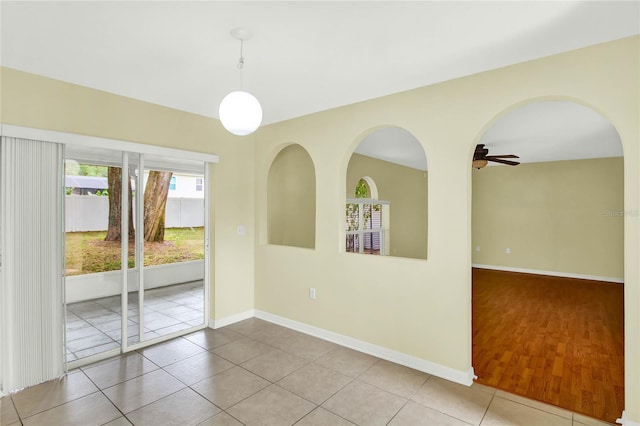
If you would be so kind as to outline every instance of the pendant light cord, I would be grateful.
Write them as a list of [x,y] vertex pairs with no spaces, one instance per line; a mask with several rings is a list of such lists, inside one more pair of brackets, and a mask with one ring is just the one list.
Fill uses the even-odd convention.
[[239,71],[240,69],[240,90],[244,89],[243,88],[243,73],[244,63],[243,50],[243,46],[244,40],[241,39],[240,42],[241,43],[240,50],[240,56],[238,66]]

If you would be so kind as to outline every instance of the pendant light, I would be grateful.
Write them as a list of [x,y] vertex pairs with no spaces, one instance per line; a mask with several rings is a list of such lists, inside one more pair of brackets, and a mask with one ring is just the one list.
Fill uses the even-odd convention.
[[260,126],[262,119],[262,109],[258,100],[251,94],[242,90],[242,73],[244,65],[243,48],[243,43],[251,37],[251,33],[244,29],[240,28],[236,28],[231,31],[231,36],[240,41],[240,57],[238,67],[240,74],[240,90],[230,92],[225,96],[220,104],[219,111],[219,117],[222,124],[226,130],[235,135],[243,136],[251,134]]

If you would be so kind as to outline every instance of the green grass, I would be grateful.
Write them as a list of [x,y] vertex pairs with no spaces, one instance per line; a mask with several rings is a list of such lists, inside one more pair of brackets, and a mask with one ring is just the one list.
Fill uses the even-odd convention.
[[[106,231],[99,231],[95,232],[66,232],[66,272],[67,276],[119,270],[121,265],[121,242],[105,242]],[[145,243],[144,252],[144,265],[149,266],[195,260],[204,259],[204,228],[170,228],[165,230],[165,241],[156,243]],[[130,242],[128,264],[130,268],[135,267],[133,242]]]

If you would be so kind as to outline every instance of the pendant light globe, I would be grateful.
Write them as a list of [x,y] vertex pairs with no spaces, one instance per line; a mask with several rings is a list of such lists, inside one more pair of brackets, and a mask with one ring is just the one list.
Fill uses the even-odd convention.
[[244,91],[233,91],[225,96],[219,106],[219,117],[222,124],[225,129],[234,135],[243,136],[253,133],[260,125],[262,121],[262,109],[260,104],[256,97],[249,93]]

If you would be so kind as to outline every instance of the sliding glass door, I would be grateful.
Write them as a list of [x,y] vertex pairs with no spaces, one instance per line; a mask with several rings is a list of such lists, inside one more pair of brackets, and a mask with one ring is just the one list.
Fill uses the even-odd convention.
[[[119,187],[123,169],[115,163],[93,161],[89,159],[75,159],[68,156],[65,162],[65,264],[66,286],[66,353],[67,361],[77,360],[121,347],[121,269],[122,247],[120,240],[121,210],[113,200],[120,197]],[[114,188],[114,181],[119,185]]]
[[141,277],[144,311],[143,324],[148,337],[164,336],[204,324],[204,288],[205,228],[204,224],[205,206],[204,173],[198,170],[181,171],[174,168],[162,167],[169,160],[150,157],[143,168],[143,183],[142,200],[138,201],[143,211],[142,222],[138,226],[143,228],[143,265]]
[[67,148],[65,187],[67,345],[67,361],[79,365],[191,331],[206,326],[206,288],[205,283],[207,198],[205,165],[202,161],[184,160],[156,155],[110,150],[85,149],[71,146]]

